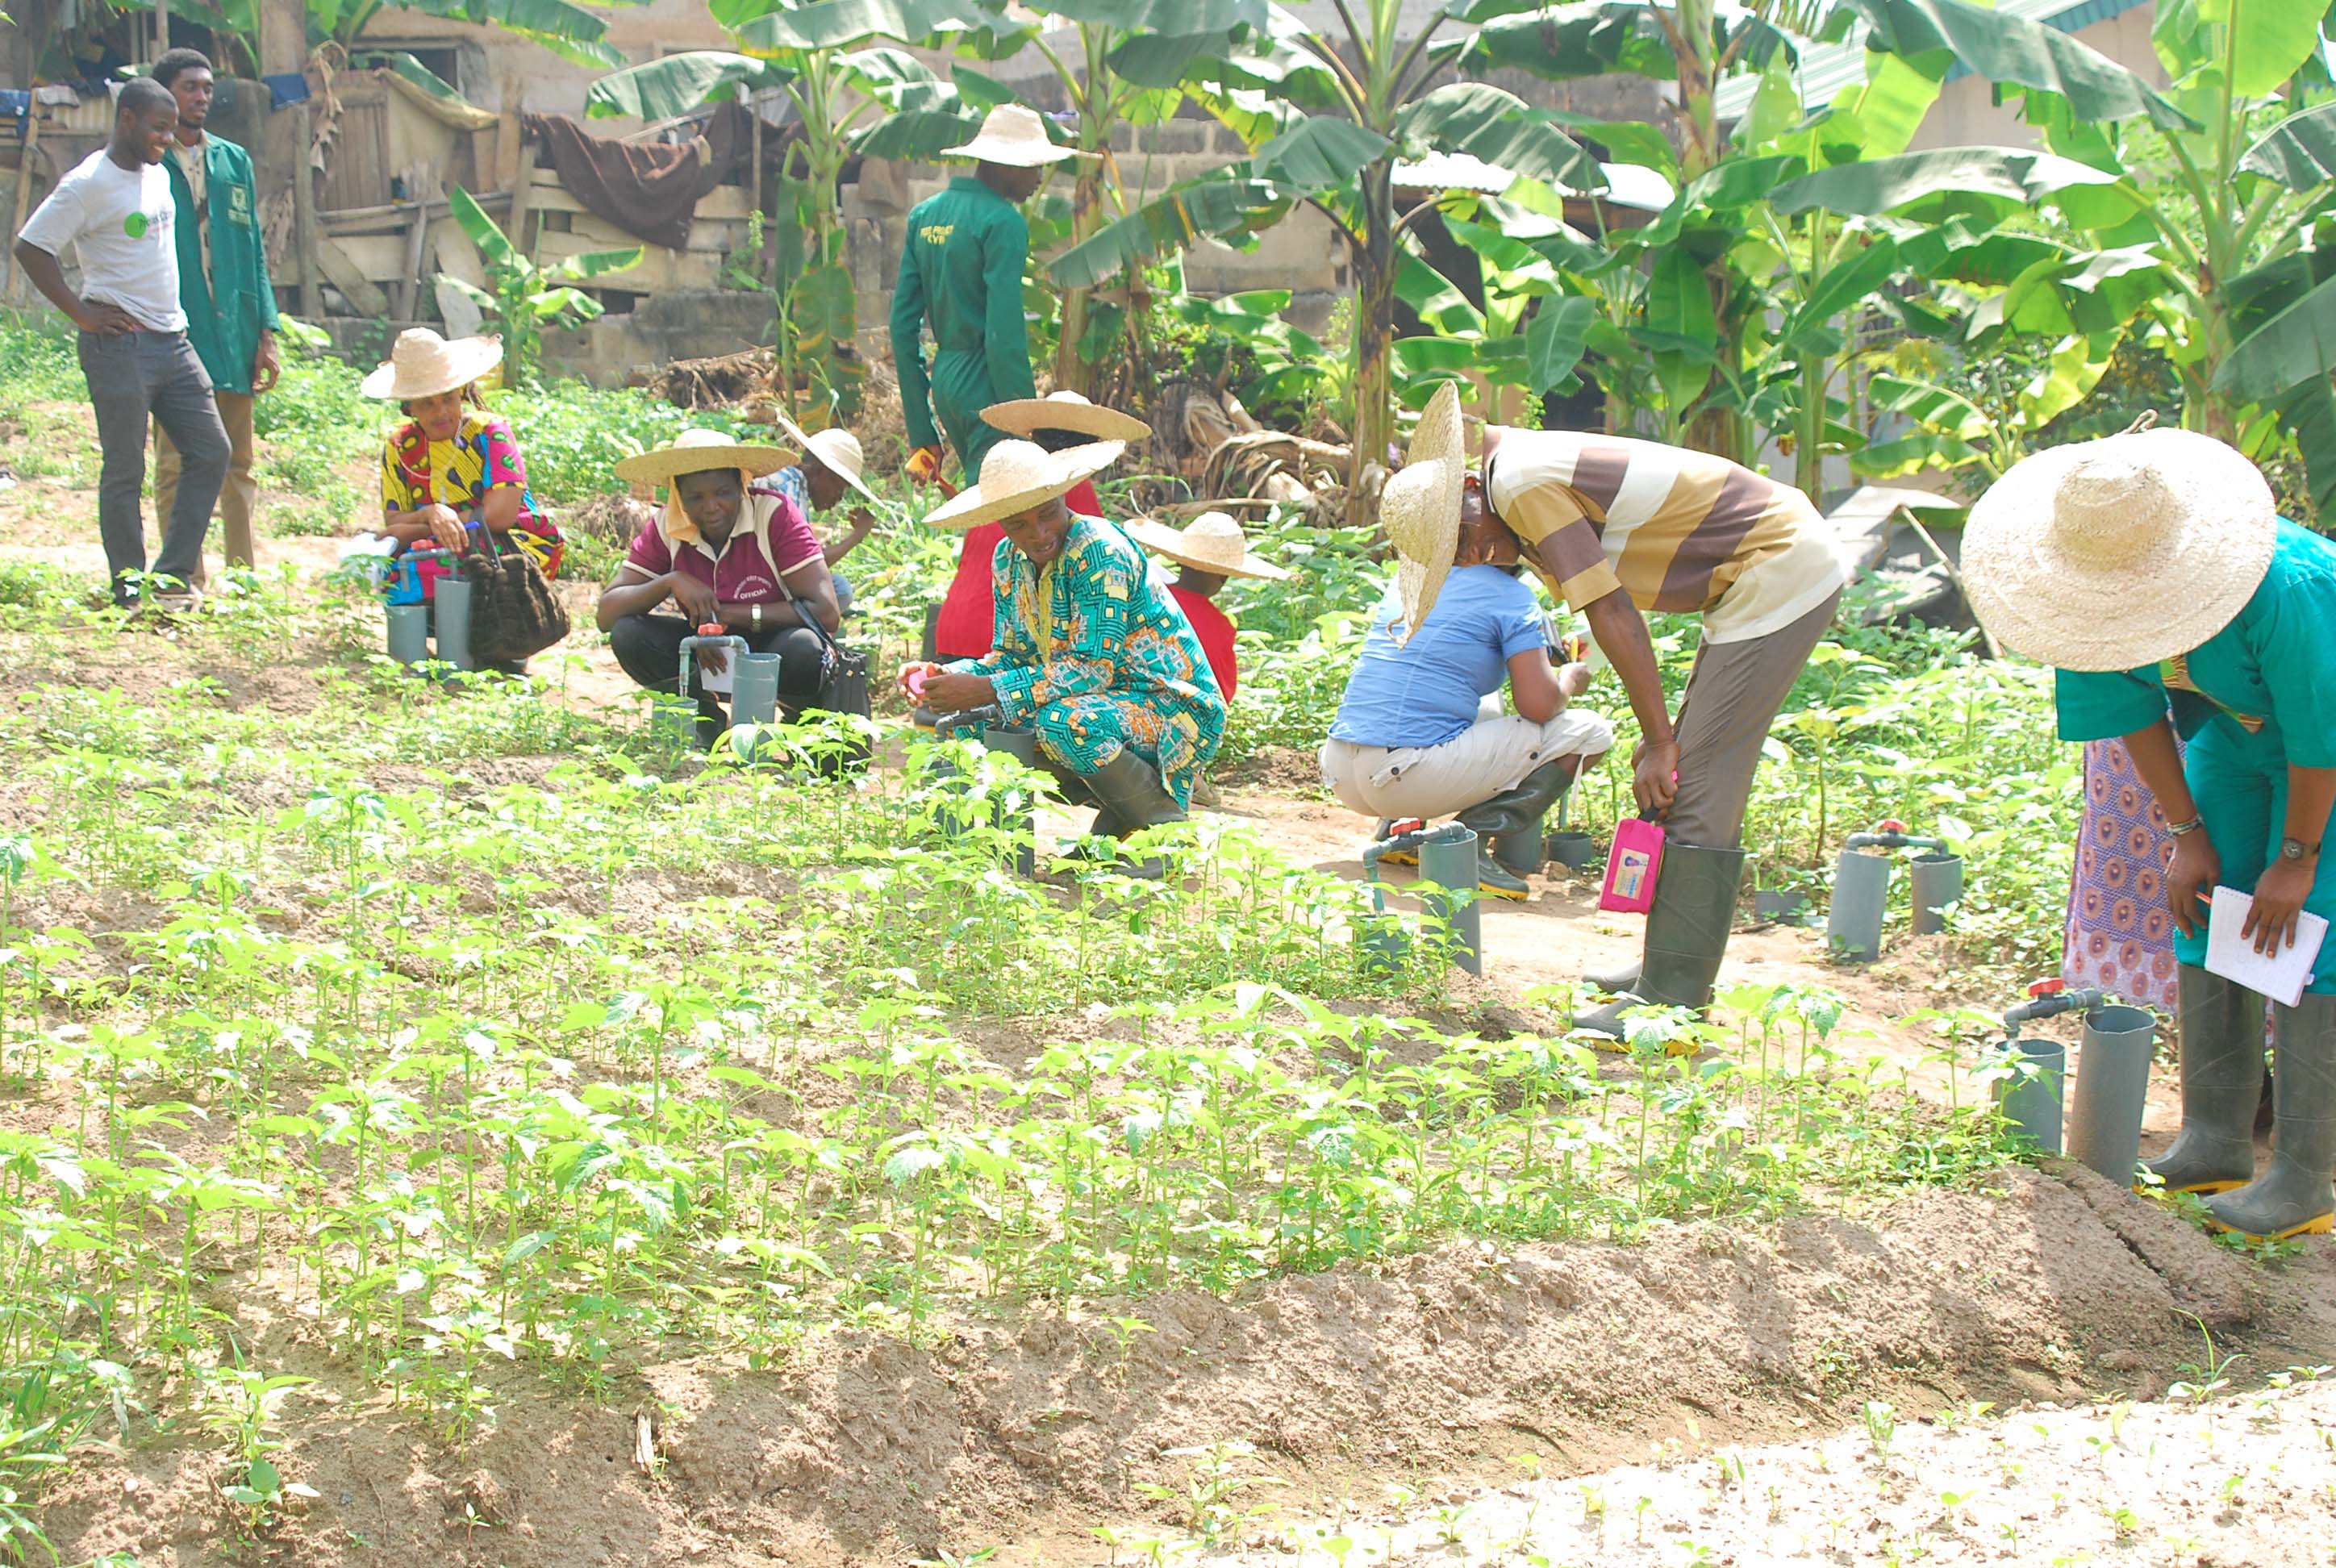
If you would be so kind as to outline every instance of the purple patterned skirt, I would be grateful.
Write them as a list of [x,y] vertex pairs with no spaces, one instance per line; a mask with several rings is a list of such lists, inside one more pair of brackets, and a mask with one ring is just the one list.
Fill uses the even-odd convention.
[[2097,986],[2125,998],[2172,1011],[2176,1008],[2176,966],[2164,881],[2174,843],[2154,796],[2138,776],[2128,752],[2119,740],[2088,742],[2084,750],[2085,806],[2065,930],[2063,975],[2072,986]]

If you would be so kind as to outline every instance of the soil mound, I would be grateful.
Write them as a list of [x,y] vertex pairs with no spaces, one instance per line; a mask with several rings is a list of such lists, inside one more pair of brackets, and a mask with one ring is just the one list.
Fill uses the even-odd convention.
[[[517,1368],[498,1387],[496,1429],[458,1458],[435,1443],[416,1414],[371,1404],[307,1330],[282,1327],[254,1352],[264,1363],[320,1378],[286,1407],[284,1469],[321,1494],[268,1548],[269,1561],[323,1563],[494,1563],[522,1568],[595,1563],[838,1563],[1013,1543],[1081,1562],[1098,1555],[1085,1526],[1144,1507],[1135,1485],[1180,1473],[1168,1450],[1237,1437],[1257,1444],[1279,1475],[1332,1488],[1352,1476],[1481,1476],[1531,1449],[1556,1474],[1645,1459],[1651,1446],[1762,1439],[1880,1398],[1912,1414],[1953,1400],[2068,1399],[2104,1389],[2146,1398],[2200,1354],[2199,1319],[2279,1343],[2282,1367],[2336,1335],[2324,1250],[2261,1287],[2256,1268],[2090,1176],[2017,1169],[1974,1191],[1919,1191],[1865,1218],[1804,1214],[1764,1232],[1706,1224],[1672,1230],[1642,1247],[1451,1245],[1387,1266],[1284,1279],[1230,1299],[1173,1290],[1124,1305],[1137,1327],[1105,1317],[958,1319],[925,1347],[860,1331],[813,1340],[777,1371],[706,1357],[647,1368],[612,1404],[590,1405]],[[209,1451],[148,1444],[117,1465],[83,1462],[42,1511],[68,1561],[114,1550],[206,1561],[232,1548]]]

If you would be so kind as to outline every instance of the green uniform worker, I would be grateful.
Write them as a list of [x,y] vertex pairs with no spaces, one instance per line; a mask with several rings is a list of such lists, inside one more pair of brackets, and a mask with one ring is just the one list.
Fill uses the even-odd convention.
[[2163,879],[2146,867],[2127,891],[2146,919],[2161,908],[2172,927],[2178,970],[2184,1124],[2177,1140],[2146,1169],[2169,1190],[2203,1193],[2214,1225],[2262,1240],[2331,1231],[2336,1203],[2336,940],[2321,946],[2298,1005],[2276,1008],[2276,1154],[2258,1174],[2251,1131],[2263,1078],[2262,996],[2207,969],[2208,906],[2218,886],[2251,895],[2242,933],[2260,954],[2293,947],[2300,912],[2336,920],[2336,874],[2321,852],[2336,787],[2336,545],[2277,517],[2271,490],[2240,453],[2202,434],[2141,432],[2039,454],[2009,472],[1971,513],[1962,562],[1974,609],[2001,644],[2055,666],[2059,735],[2068,741],[2122,738],[2168,821],[2174,849]]
[[[179,214],[192,216],[176,225],[180,294],[190,341],[212,384],[214,400],[230,443],[230,466],[218,502],[225,560],[229,567],[250,567],[256,559],[252,521],[260,490],[255,472],[255,397],[272,390],[280,371],[275,334],[279,316],[266,258],[252,161],[243,147],[206,132],[214,91],[214,74],[204,54],[180,47],[163,54],[153,67],[153,80],[170,90],[180,105],[177,141],[164,163]],[[180,454],[158,420],[155,425],[154,494],[159,515],[169,516],[181,470]]]
[[[914,207],[909,217],[891,320],[891,344],[912,452],[908,472],[920,481],[939,478],[941,452],[935,415],[968,478],[978,473],[983,454],[1004,433],[982,423],[978,412],[995,403],[1036,397],[1022,301],[1022,279],[1028,251],[1028,228],[1018,208],[1037,190],[1046,167],[1077,154],[1051,143],[1037,112],[1019,104],[992,109],[975,140],[941,155],[977,161],[974,175],[955,177],[946,190]],[[929,371],[924,356],[921,331],[929,323],[937,349]]]

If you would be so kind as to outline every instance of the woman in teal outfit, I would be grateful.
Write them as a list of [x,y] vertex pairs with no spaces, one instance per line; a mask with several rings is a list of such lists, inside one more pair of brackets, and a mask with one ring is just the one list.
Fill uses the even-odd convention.
[[2336,781],[2336,545],[2277,516],[2273,494],[2254,468],[2226,444],[2185,431],[2142,431],[2045,453],[2017,465],[1973,509],[1961,562],[1975,612],[2002,645],[2055,666],[2059,734],[2068,741],[2121,738],[2166,814],[2175,845],[2163,888],[2175,930],[2185,1114],[2181,1135],[2146,1169],[2169,1190],[2202,1193],[2216,1227],[2259,1239],[2330,1232],[2336,1200],[2336,941],[2322,945],[2300,1003],[2276,1008],[2275,1156],[2258,1174],[2251,1133],[2262,1077],[2262,997],[2205,969],[2208,902],[2219,884],[2253,896],[2243,933],[2263,953],[2294,945],[2300,911],[2336,920],[2336,873],[2321,855]]
[[[909,664],[900,671],[903,691],[938,714],[995,710],[1006,723],[1033,729],[1042,759],[1072,798],[1097,803],[1095,834],[1117,837],[1185,820],[1192,783],[1222,742],[1226,708],[1196,635],[1140,547],[1114,523],[1072,513],[1062,499],[1076,484],[1115,461],[1124,443],[1105,441],[1055,455],[1030,443],[1007,439],[989,448],[977,484],[928,516],[930,524],[963,529],[996,521],[1006,531],[994,557],[994,651],[980,659]],[[1145,861],[1132,874],[1157,877],[1158,861]]]

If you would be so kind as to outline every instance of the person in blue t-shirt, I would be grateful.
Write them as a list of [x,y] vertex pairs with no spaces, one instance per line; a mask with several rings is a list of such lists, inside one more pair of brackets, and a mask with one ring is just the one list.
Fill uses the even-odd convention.
[[[1374,618],[1320,756],[1325,782],[1352,811],[1379,818],[1378,837],[1387,838],[1407,822],[1450,815],[1479,833],[1479,891],[1520,901],[1530,896],[1529,878],[1543,863],[1542,819],[1582,768],[1611,745],[1612,728],[1601,716],[1569,706],[1590,682],[1586,665],[1557,663],[1547,621],[1533,589],[1514,574],[1521,550],[1516,536],[1489,513],[1475,482],[1457,482],[1447,484],[1391,488],[1383,504],[1383,522],[1405,560]],[[1493,699],[1505,683],[1515,712],[1504,714]]]

